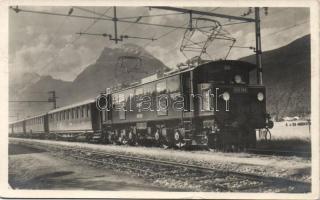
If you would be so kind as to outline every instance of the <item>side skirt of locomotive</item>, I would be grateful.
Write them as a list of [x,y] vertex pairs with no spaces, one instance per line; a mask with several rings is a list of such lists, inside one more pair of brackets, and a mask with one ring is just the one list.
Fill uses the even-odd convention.
[[135,145],[151,145],[167,147],[175,147],[180,148],[194,146],[207,146],[208,142],[206,133],[202,131],[197,131],[189,122],[191,121],[182,121],[178,119],[173,120],[153,121],[132,123],[118,124],[114,124],[110,125],[104,124],[102,130],[100,138],[102,143],[124,144]]

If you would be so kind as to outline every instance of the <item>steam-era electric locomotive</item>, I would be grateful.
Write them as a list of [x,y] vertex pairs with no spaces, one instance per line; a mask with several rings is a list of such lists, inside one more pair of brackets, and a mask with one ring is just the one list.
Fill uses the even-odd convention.
[[[139,83],[123,88],[109,90],[97,98],[85,102],[56,109],[44,114],[39,123],[43,123],[43,137],[50,138],[78,139],[82,138],[88,141],[97,141],[105,143],[128,144],[132,145],[150,143],[166,146],[184,147],[197,146],[204,146],[217,149],[241,149],[255,146],[257,130],[273,126],[266,112],[265,86],[249,84],[249,74],[256,66],[247,62],[228,60],[212,61],[163,75],[152,80],[144,79]],[[15,126],[21,125],[22,121],[10,124],[10,131],[15,134]],[[22,128],[21,131],[27,134],[29,128]],[[22,125],[26,126],[26,121]]]

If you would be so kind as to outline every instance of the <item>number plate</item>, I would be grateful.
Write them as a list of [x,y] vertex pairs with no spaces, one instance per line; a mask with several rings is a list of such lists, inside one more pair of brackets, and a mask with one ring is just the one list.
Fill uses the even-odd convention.
[[244,87],[234,87],[233,90],[234,93],[248,93],[248,88]]

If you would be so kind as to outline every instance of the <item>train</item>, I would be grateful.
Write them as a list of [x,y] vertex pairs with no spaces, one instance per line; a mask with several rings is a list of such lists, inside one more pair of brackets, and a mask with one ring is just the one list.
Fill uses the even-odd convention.
[[94,98],[81,102],[55,109],[37,116],[17,121],[9,124],[9,136],[62,140],[96,142],[108,144],[129,145],[138,145],[153,144],[159,146],[181,148],[186,148],[196,146],[220,150],[242,150],[256,146],[256,130],[272,128],[273,124],[266,110],[266,90],[264,86],[250,83],[250,74],[257,66],[244,61],[234,60],[218,60],[206,62],[175,71],[166,73],[150,80],[141,81],[122,88],[107,89],[104,93],[99,94]]

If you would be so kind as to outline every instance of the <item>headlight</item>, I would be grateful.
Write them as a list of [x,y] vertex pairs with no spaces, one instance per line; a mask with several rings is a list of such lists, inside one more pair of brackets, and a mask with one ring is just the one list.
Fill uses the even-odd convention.
[[242,82],[242,77],[239,75],[235,75],[234,80],[234,81],[238,84]]
[[261,92],[260,91],[257,95],[257,99],[260,101],[263,101],[264,99],[264,94]]
[[230,94],[228,92],[224,92],[222,95],[222,98],[226,101],[228,101],[230,98]]

